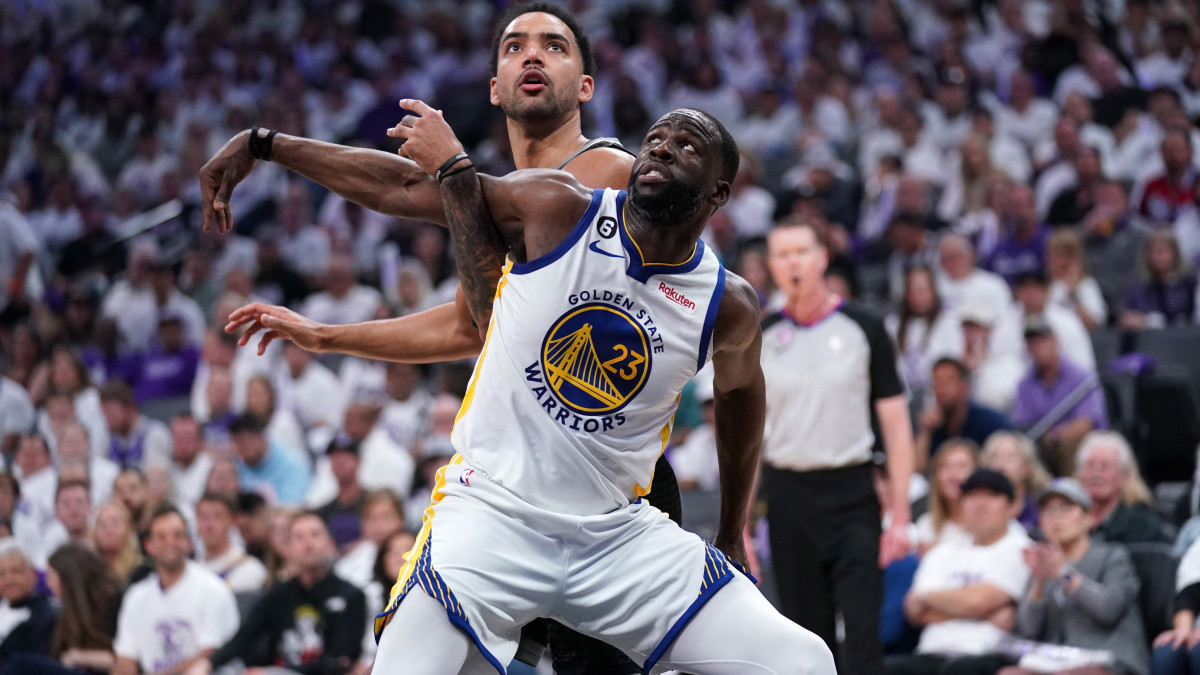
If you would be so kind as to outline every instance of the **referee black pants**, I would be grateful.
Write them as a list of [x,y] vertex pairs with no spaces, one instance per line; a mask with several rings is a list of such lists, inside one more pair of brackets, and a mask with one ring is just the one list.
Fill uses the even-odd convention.
[[[822,638],[835,656],[840,675],[877,675],[883,672],[879,627],[883,591],[882,573],[878,566],[881,514],[869,463],[840,469],[805,472],[788,471],[765,466],[762,483],[767,495],[769,538],[781,613]],[[835,609],[841,609],[845,627],[845,649],[838,650],[835,628]]]

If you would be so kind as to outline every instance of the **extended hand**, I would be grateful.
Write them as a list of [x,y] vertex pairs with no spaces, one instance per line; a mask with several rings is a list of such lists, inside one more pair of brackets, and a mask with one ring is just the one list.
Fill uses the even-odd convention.
[[264,354],[267,347],[274,339],[282,338],[291,341],[299,347],[311,352],[318,352],[322,350],[321,330],[326,326],[311,320],[285,307],[257,302],[236,309],[229,315],[229,323],[224,327],[227,333],[234,333],[247,324],[251,325],[239,339],[238,346],[246,346],[255,334],[265,329],[257,350],[260,356]]
[[413,99],[402,99],[399,103],[402,108],[413,111],[418,115],[406,115],[398,125],[388,130],[389,137],[405,139],[398,153],[413,160],[428,174],[434,175],[444,162],[463,151],[463,147],[443,117],[442,111],[434,109],[422,101]]
[[202,194],[203,231],[209,231],[211,224],[215,221],[218,234],[223,234],[233,229],[233,219],[229,204],[232,189],[251,172],[257,161],[250,155],[248,141],[250,130],[235,134],[212,158],[201,167],[199,177]]

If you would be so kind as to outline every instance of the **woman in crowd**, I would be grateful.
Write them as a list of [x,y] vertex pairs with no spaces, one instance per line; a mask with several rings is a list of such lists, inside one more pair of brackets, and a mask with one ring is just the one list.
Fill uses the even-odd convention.
[[961,525],[961,485],[979,465],[979,452],[977,446],[967,439],[955,438],[945,442],[938,449],[929,475],[932,486],[929,511],[921,516],[916,522],[918,553],[922,555],[930,548],[941,541],[968,537]]
[[1005,177],[992,165],[989,155],[987,138],[977,135],[971,135],[964,140],[961,146],[959,156],[959,171],[952,174],[942,193],[938,208],[938,216],[948,222],[956,222],[963,214],[979,212],[988,207],[988,199],[991,186],[996,179]]
[[96,513],[91,539],[92,547],[107,563],[119,579],[127,583],[136,569],[144,564],[145,559],[141,550],[130,512],[123,504],[114,500],[101,505]]
[[1108,308],[1098,283],[1088,272],[1082,238],[1074,231],[1063,227],[1056,232],[1048,239],[1046,255],[1047,267],[1051,280],[1048,302],[1062,306],[1075,312],[1087,329],[1091,330],[1108,322]]
[[60,394],[69,396],[74,404],[75,417],[87,430],[90,438],[94,440],[102,439],[107,443],[108,429],[102,409],[98,390],[92,384],[87,367],[77,353],[68,346],[60,345],[52,351],[49,370],[45,373],[45,378],[32,382],[29,389],[30,397],[41,406],[51,394]]
[[1000,471],[1012,482],[1014,489],[1014,517],[1029,533],[1037,528],[1039,519],[1036,496],[1050,481],[1050,475],[1037,458],[1033,444],[1026,436],[1018,432],[1000,431],[992,434],[985,443],[981,459],[982,465]]
[[902,378],[907,385],[914,405],[920,405],[928,385],[931,361],[927,352],[931,336],[935,333],[935,326],[952,319],[943,311],[932,271],[926,267],[915,267],[906,273],[903,300],[898,311],[887,318],[885,325],[896,341]]
[[240,491],[240,480],[235,461],[230,457],[218,457],[214,460],[205,484],[205,492],[227,496],[236,500]]
[[362,657],[353,671],[354,675],[364,675],[370,671],[376,650],[373,628],[374,617],[382,611],[388,600],[399,571],[405,563],[404,555],[412,548],[415,542],[415,536],[406,530],[397,530],[387,536],[379,547],[374,562],[371,581],[364,590],[367,607],[368,628],[364,637]]
[[[1030,567],[1032,582],[1018,605],[1015,634],[1026,639],[1094,651],[1106,651],[1113,657],[1110,664],[1073,667],[1059,672],[1075,675],[1146,675],[1149,660],[1138,601],[1139,581],[1129,553],[1121,546],[1091,539],[1090,498],[1079,482],[1069,478],[1055,479],[1040,497],[1040,526],[1046,540],[1024,550],[1025,563]],[[1011,667],[1001,671],[1002,675],[1031,675],[1048,671]]]
[[336,564],[335,571],[342,578],[361,588],[367,588],[372,578],[372,572],[377,553],[389,536],[404,528],[405,521],[402,504],[393,493],[387,490],[374,490],[367,494],[362,511],[362,539],[356,544],[350,544],[348,551]]
[[47,585],[61,603],[58,621],[52,636],[49,657],[38,655],[22,655],[13,658],[0,669],[0,675],[96,675],[112,671],[115,664],[113,645],[122,593],[122,583],[105,560],[86,546],[78,543],[67,543],[50,556],[46,576]]
[[1155,231],[1147,236],[1143,250],[1141,276],[1129,289],[1120,323],[1126,329],[1160,328],[1168,325],[1190,323],[1194,317],[1196,281],[1183,257],[1176,237],[1170,231]]

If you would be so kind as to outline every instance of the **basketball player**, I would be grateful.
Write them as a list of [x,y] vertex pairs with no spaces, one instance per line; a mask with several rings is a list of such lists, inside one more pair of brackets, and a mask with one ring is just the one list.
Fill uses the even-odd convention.
[[[613,139],[588,139],[581,133],[580,106],[592,97],[594,63],[587,37],[569,11],[549,3],[530,3],[508,11],[494,37],[491,101],[505,112],[516,168],[563,168],[588,187],[625,187],[634,157]],[[405,317],[343,326],[319,325],[284,307],[253,305],[244,308],[248,315],[268,311],[289,324],[282,335],[309,351],[348,353],[366,358],[404,362],[434,362],[478,355],[482,342],[480,335],[487,325],[504,252],[474,249],[460,264],[482,271],[469,297],[459,288],[455,302]],[[398,184],[407,168],[397,156],[277,134],[273,140],[270,159],[361,205],[391,215],[398,215],[388,187]],[[256,164],[248,146],[248,131],[232,138],[200,171],[206,227],[214,219],[219,230],[233,227],[228,195]],[[552,627],[550,644],[559,673],[586,661],[591,671],[610,675],[637,672],[620,654],[601,645],[586,646]],[[655,489],[646,499],[680,523],[681,510],[675,476],[664,457],[655,465]],[[259,129],[261,139],[270,132]]]
[[[739,159],[736,144],[721,123],[707,113],[683,108],[660,118],[643,141],[625,191],[589,190],[565,172],[519,171],[501,179],[477,175],[441,115],[419,101],[401,101],[412,112],[393,132],[407,139],[402,151],[414,160],[408,175],[394,185],[394,198],[410,216],[434,219],[442,204],[457,252],[488,239],[504,242],[511,250],[495,294],[492,321],[451,438],[458,452],[440,473],[421,530],[376,628],[382,635],[376,661],[384,670],[402,664],[406,674],[505,672],[523,624],[544,615],[619,647],[645,670],[675,668],[700,675],[746,673],[834,673],[832,654],[820,639],[779,615],[740,570],[746,559],[741,535],[761,446],[765,412],[757,297],[747,282],[727,272],[698,238],[710,215],[727,201]],[[711,358],[714,364],[715,413],[721,476],[721,520],[714,547],[682,529],[640,499],[650,486],[655,461],[666,445],[681,388]],[[471,209],[460,209],[480,187],[495,231],[479,232]],[[260,346],[280,336],[277,317],[264,311],[253,318],[248,337],[264,331]]]

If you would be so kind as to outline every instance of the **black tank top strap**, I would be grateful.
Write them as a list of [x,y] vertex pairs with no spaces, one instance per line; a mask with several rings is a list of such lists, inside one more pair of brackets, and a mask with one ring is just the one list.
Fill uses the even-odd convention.
[[581,147],[555,168],[561,170],[572,161],[584,153],[597,148],[610,148],[622,151],[632,156],[635,154],[623,146],[617,138],[605,137],[590,140]]

